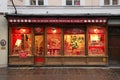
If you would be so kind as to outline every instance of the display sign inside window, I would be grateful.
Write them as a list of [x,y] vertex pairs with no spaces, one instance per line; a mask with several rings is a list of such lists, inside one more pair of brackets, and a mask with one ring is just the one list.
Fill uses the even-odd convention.
[[69,29],[71,28],[67,29],[64,29],[64,34],[84,34],[84,32],[85,34],[84,29],[74,28]]
[[20,58],[26,58],[26,53],[24,52],[20,52],[19,55]]
[[105,55],[105,30],[102,26],[101,28],[89,28],[88,31],[88,54],[92,56],[101,56]]
[[71,28],[73,29],[65,29],[64,34],[64,54],[66,55],[70,55],[68,56],[73,55],[84,55],[85,53],[85,37],[84,30],[76,28]]
[[43,33],[44,31],[45,30],[41,27],[36,27],[35,29],[34,27],[35,33]]

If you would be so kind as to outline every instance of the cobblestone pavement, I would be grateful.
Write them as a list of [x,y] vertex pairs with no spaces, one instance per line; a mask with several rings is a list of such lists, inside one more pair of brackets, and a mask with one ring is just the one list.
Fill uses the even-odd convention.
[[110,68],[63,68],[65,67],[61,68],[53,68],[55,67],[51,68],[47,67],[48,68],[39,67],[41,68],[0,68],[0,80],[120,80],[120,68],[112,68],[114,69]]

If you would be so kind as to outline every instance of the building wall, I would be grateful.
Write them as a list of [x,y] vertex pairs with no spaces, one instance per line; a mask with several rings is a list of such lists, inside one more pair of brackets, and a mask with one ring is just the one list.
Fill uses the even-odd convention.
[[99,0],[85,0],[85,5],[88,6],[99,6]]
[[[13,0],[15,5],[19,5],[20,6],[24,5],[24,0]],[[7,5],[12,5],[12,2],[9,0],[7,0]]]
[[1,46],[1,43],[0,46],[0,67],[7,67],[7,62],[8,56],[7,58],[8,54],[8,29],[7,22],[3,14],[0,14],[0,42],[3,38],[7,43],[5,46]]
[[7,1],[5,0],[0,0],[0,13],[8,12],[7,11]]
[[61,6],[62,4],[62,0],[48,0],[48,6]]
[[[103,6],[104,4],[104,0],[80,0],[80,1],[81,4],[79,5],[84,6]],[[47,6],[65,6],[66,4],[65,5],[66,1],[67,0],[44,0],[44,5]],[[30,0],[13,0],[16,6],[30,5]],[[7,0],[7,4],[8,5],[12,5],[11,1],[9,0]],[[120,4],[120,0],[118,0],[118,4]],[[3,2],[3,0],[0,1],[1,2],[2,1]],[[109,1],[112,2],[112,1],[113,0]],[[5,3],[6,0],[4,1]],[[85,3],[85,4],[84,5],[84,3]],[[111,2],[111,4],[112,4],[112,3]]]
[[[45,6],[47,3],[47,6],[63,6],[64,5],[65,6],[64,2],[65,4],[66,2],[66,0],[44,0],[45,2]],[[85,5],[84,6],[97,6],[99,5],[99,1],[101,0],[86,0],[84,1],[85,3],[86,4],[84,5],[83,1],[84,0],[80,0],[82,6]],[[27,4],[28,6],[30,4],[30,0],[14,0],[15,5],[19,6],[18,5],[20,6],[25,5]],[[10,0],[7,0],[7,4],[9,5],[13,5],[12,4]]]

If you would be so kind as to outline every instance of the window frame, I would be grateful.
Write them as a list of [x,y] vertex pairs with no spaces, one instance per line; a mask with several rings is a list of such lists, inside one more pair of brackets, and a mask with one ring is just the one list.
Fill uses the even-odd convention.
[[114,5],[119,5],[119,0],[117,0],[117,4],[112,3],[115,2],[113,0],[109,0],[109,4],[105,4],[105,0],[104,0],[104,4],[105,6]]
[[35,0],[35,4],[31,4],[31,1],[33,0],[29,0],[31,6],[41,6],[45,5],[45,0],[43,0],[43,4],[41,5],[39,5],[39,0]]
[[75,0],[71,0],[72,2],[72,4],[71,5],[67,5],[67,0],[65,0],[66,2],[66,6],[80,6],[81,4],[81,0],[79,0],[79,5],[75,5]]

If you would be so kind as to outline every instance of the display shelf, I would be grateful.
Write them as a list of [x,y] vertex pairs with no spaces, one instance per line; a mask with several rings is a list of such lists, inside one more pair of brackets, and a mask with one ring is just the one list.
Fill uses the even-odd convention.
[[44,57],[54,57],[52,58],[58,57],[62,57],[62,55],[47,55]]
[[[18,53],[17,55],[9,55],[9,57],[20,57]],[[35,57],[32,55],[28,55],[25,57]]]
[[62,57],[87,57],[84,55],[65,55]]

